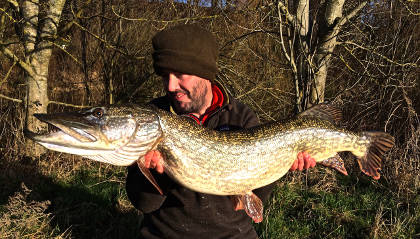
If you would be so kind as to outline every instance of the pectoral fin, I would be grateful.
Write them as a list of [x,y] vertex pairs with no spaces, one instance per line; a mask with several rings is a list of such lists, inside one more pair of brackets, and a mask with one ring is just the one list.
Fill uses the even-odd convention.
[[163,191],[162,190],[159,186],[149,169],[144,166],[143,161],[144,161],[142,157],[141,159],[137,160],[137,164],[140,170],[143,174],[152,184],[159,192],[162,196],[163,195]]
[[344,166],[344,162],[341,157],[337,154],[336,155],[332,157],[320,162],[320,164],[324,165],[324,166],[332,168],[345,175],[349,175],[348,174],[345,167]]
[[234,205],[234,209],[237,210],[239,206],[240,205],[244,207],[246,213],[252,218],[255,223],[260,223],[263,219],[263,204],[261,200],[252,192],[242,195],[237,195],[233,197],[235,197],[236,205]]

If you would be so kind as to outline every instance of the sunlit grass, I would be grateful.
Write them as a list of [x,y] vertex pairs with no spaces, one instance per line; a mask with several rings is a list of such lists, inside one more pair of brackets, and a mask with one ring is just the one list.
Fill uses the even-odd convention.
[[337,186],[332,190],[321,190],[317,187],[305,186],[301,183],[289,184],[285,181],[281,182],[278,188],[274,191],[273,196],[266,206],[265,219],[260,225],[256,225],[258,231],[262,238],[414,238],[420,235],[419,224],[420,207],[417,202],[420,198],[419,194],[408,201],[402,201],[396,197],[394,192],[386,190],[380,183],[372,182],[366,179],[349,178],[339,181]]
[[[0,210],[0,232],[9,238],[138,238],[142,217],[131,205],[127,198],[125,184],[126,168],[95,163],[66,155],[54,155],[51,157],[40,159],[35,163],[29,164],[24,160],[13,162],[3,161],[0,167],[2,188]],[[420,194],[412,194],[408,197],[404,197],[391,190],[384,179],[377,181],[370,179],[359,172],[355,173],[350,170],[350,176],[343,176],[318,166],[308,172],[298,173],[290,173],[280,181],[272,196],[265,205],[264,222],[255,225],[260,238],[412,238],[417,238],[420,234]],[[50,171],[44,166],[57,160],[60,167]],[[27,189],[21,188],[23,182]]]

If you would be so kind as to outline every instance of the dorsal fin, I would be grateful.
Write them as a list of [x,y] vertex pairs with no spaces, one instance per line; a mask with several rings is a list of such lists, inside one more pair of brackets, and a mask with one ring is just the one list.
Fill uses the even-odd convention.
[[334,106],[334,105],[326,103],[322,103],[314,106],[298,114],[296,117],[305,117],[309,116],[310,117],[314,117],[322,119],[327,120],[336,125],[337,125],[341,122],[342,118],[342,114],[341,110]]

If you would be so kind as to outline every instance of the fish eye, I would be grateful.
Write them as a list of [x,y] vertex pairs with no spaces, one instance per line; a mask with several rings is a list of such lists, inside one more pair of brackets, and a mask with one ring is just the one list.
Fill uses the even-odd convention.
[[101,118],[104,114],[104,112],[102,108],[97,108],[93,110],[92,115],[98,118]]

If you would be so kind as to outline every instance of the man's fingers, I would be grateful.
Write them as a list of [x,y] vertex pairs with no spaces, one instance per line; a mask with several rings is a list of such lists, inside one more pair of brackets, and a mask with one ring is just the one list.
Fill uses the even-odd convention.
[[144,157],[144,164],[146,168],[155,168],[158,173],[162,173],[164,172],[164,168],[162,162],[163,157],[161,153],[159,151],[155,150],[150,150],[152,151],[147,152]]
[[316,165],[316,161],[310,156],[310,154],[304,151],[298,153],[297,158],[294,162],[289,171],[293,171],[297,170],[301,171],[304,169],[308,169],[313,167]]
[[158,164],[155,169],[156,169],[157,172],[161,174],[164,172],[164,169],[162,164]]
[[304,153],[299,153],[298,156],[298,170],[302,171],[304,167]]
[[155,150],[151,151],[152,152],[151,163],[151,168],[156,168],[156,167],[159,162],[158,154],[157,151],[153,151]]
[[163,158],[160,152],[159,151],[155,151],[154,155],[155,163],[155,168],[157,172],[162,174],[164,170],[162,163],[162,160],[160,159],[164,159]]
[[316,166],[316,162],[315,159],[311,158],[311,165],[310,166],[311,168]]
[[315,159],[312,158],[311,155],[306,152],[303,152],[304,156],[305,166],[306,169],[310,168],[315,167],[316,163]]
[[312,160],[310,156],[307,152],[303,152],[303,154],[304,168],[306,169],[310,168],[312,163]]
[[150,151],[146,153],[144,157],[144,164],[146,168],[150,168],[151,165],[150,165],[154,154],[153,151]]
[[290,171],[295,171],[297,168],[298,164],[298,160],[295,160],[291,168],[290,167]]

